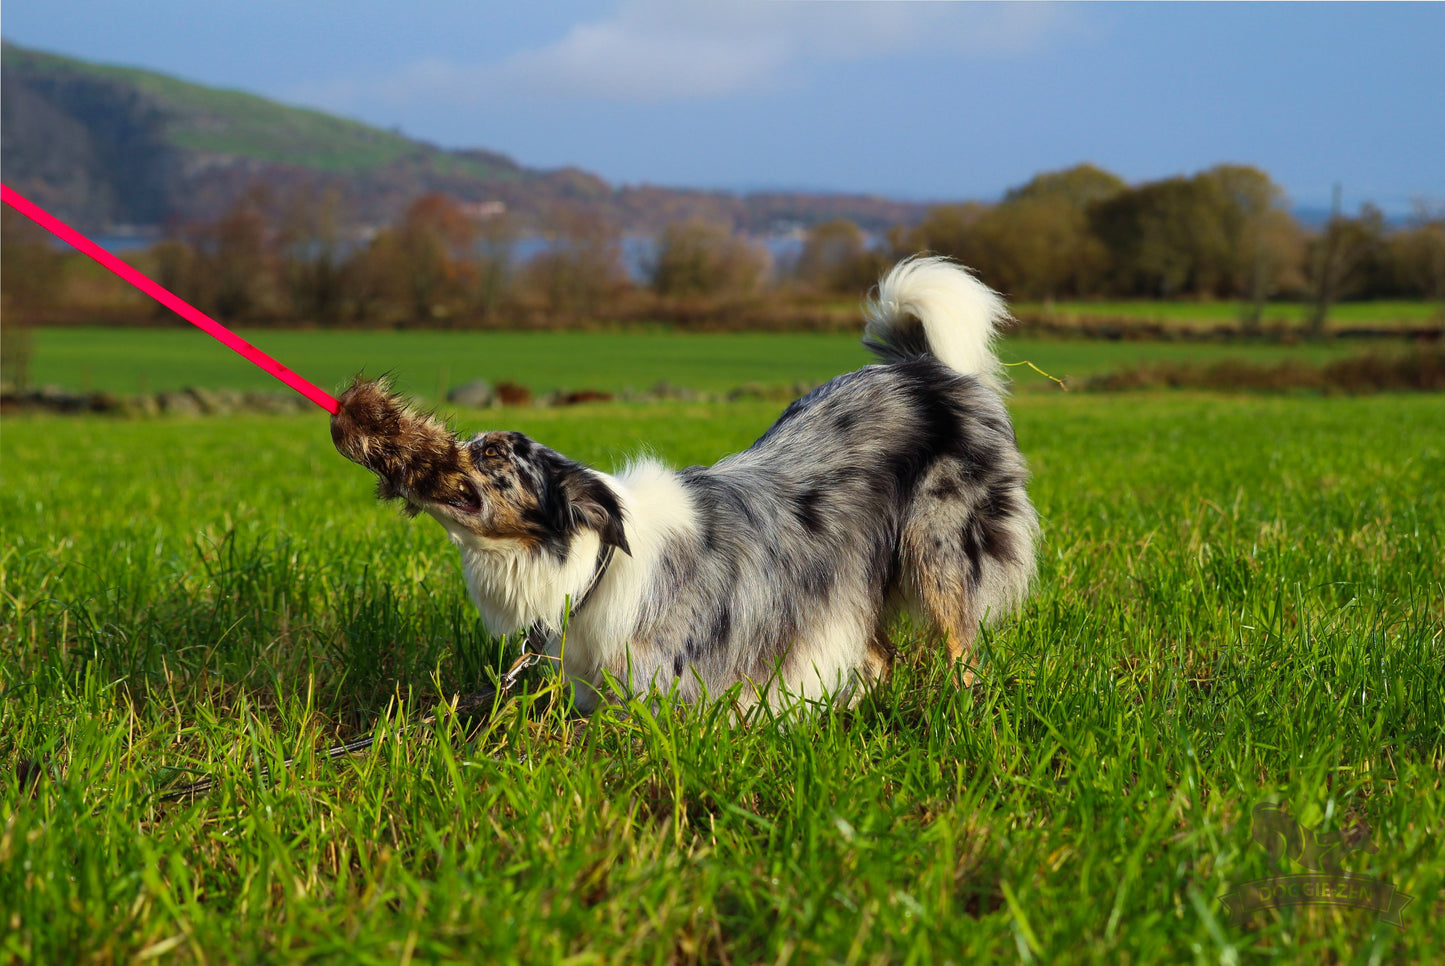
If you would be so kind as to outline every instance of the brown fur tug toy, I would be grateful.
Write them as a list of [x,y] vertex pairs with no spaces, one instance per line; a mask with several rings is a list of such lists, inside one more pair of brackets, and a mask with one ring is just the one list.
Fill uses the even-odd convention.
[[358,377],[338,398],[338,409],[331,421],[332,439],[339,453],[378,475],[377,494],[379,499],[407,499],[407,514],[416,515],[421,507],[407,495],[442,504],[471,503],[476,500],[465,481],[472,464],[465,444],[432,414],[416,412],[382,380],[365,381]]

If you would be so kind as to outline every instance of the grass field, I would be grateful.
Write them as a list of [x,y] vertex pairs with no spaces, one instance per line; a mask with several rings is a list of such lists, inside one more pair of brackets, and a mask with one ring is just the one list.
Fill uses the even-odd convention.
[[[1178,395],[1020,395],[1013,403],[1046,531],[1038,589],[1021,614],[988,636],[980,686],[955,690],[937,648],[900,627],[904,656],[892,680],[858,709],[785,725],[758,718],[730,728],[716,711],[637,706],[578,725],[539,693],[472,739],[447,728],[386,739],[376,754],[328,764],[314,751],[472,686],[506,657],[478,628],[441,529],[374,504],[367,475],[334,454],[321,416],[130,422],[87,418],[6,420],[0,433],[0,749],[0,957],[31,963],[140,961],[504,962],[1419,962],[1445,949],[1440,830],[1445,820],[1445,409],[1435,397],[1236,398]],[[1361,911],[1313,904],[1231,923],[1218,896],[1273,871],[1249,832],[1253,805],[1281,800],[1304,825],[1330,831],[1367,819],[1379,851],[1346,856],[1345,866],[1413,896],[1397,929]],[[775,416],[775,405],[604,407],[507,413],[508,422],[576,457],[612,467],[643,444],[677,463],[707,461],[749,442]],[[221,787],[195,803],[157,804],[150,793],[181,769],[217,774]],[[258,773],[295,753],[296,768],[270,785]],[[32,791],[23,786],[38,760],[46,773]]]
[[[1111,301],[1059,301],[1049,310],[1041,303],[1020,303],[1014,308],[1019,314],[1034,317],[1131,319],[1150,322],[1234,326],[1240,322],[1241,304],[1229,301],[1168,300],[1115,300]],[[1329,312],[1329,328],[1439,324],[1445,309],[1437,303],[1417,300],[1373,300],[1336,303]],[[1282,323],[1303,328],[1310,310],[1308,305],[1296,302],[1270,302],[1263,307],[1264,324]]]
[[[510,380],[543,392],[559,388],[647,389],[662,379],[697,390],[726,391],[748,383],[787,387],[798,381],[820,382],[870,361],[856,334],[695,334],[660,331],[612,333],[489,332],[481,333],[406,332],[244,331],[240,334],[297,372],[324,387],[342,384],[357,372],[394,372],[401,387],[435,400],[446,388],[480,377],[496,382]],[[32,385],[56,384],[69,390],[126,392],[174,390],[193,385],[207,388],[276,389],[275,381],[189,326],[162,329],[46,328],[33,332]],[[1009,362],[1027,359],[1058,377],[1081,377],[1163,360],[1211,362],[1235,357],[1265,364],[1293,358],[1318,363],[1353,353],[1395,347],[1339,341],[1295,346],[1280,345],[1043,340],[1004,339],[1000,355]],[[1056,389],[1046,380],[1020,366],[1012,371],[1019,391]]]

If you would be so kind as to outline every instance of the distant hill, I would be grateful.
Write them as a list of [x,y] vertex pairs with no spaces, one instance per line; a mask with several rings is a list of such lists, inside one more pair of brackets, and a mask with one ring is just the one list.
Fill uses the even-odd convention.
[[99,65],[6,44],[0,50],[0,167],[5,182],[71,222],[90,230],[155,229],[169,222],[214,218],[252,185],[262,182],[279,192],[338,188],[358,223],[387,223],[420,194],[440,191],[467,203],[501,202],[524,223],[538,224],[559,203],[587,206],[611,217],[627,231],[651,232],[670,221],[701,215],[756,232],[844,217],[872,231],[918,221],[928,206],[873,197],[801,192],[726,193],[639,186],[613,187],[597,176],[575,168],[547,171],[525,168],[504,155],[484,150],[447,150],[388,131],[312,110],[292,107],[242,92],[206,87],[141,69]]

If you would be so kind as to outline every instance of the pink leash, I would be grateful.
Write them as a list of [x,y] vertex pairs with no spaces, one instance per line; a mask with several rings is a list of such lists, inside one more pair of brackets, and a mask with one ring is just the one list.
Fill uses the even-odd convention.
[[6,186],[0,184],[0,200],[103,266],[147,295],[164,305],[328,412],[334,414],[338,411],[338,403],[332,396],[295,373],[208,316]]

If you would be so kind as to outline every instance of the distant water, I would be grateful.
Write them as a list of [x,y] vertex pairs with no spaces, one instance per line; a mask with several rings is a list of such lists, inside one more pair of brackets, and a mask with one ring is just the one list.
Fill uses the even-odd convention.
[[[630,278],[635,282],[645,282],[650,279],[656,259],[657,238],[645,235],[629,235],[622,238],[621,243],[623,263]],[[802,250],[802,239],[795,235],[778,235],[761,238],[759,242],[772,256],[775,272],[791,266]],[[159,237],[133,234],[97,234],[89,237],[112,254],[122,255],[146,249],[159,241]],[[512,249],[512,261],[514,265],[524,264],[551,247],[551,242],[540,236],[525,236],[515,242]],[[67,248],[62,241],[54,240],[56,247]]]
[[[621,239],[622,261],[631,281],[642,283],[650,279],[655,265],[658,246],[655,236],[639,235],[627,235]],[[757,240],[772,256],[775,272],[790,267],[796,260],[802,249],[802,239],[795,235],[774,235]],[[542,236],[524,236],[513,245],[512,259],[513,265],[522,265],[550,249],[552,243]]]
[[[100,234],[88,236],[95,242],[110,253],[119,255],[146,249],[160,241],[159,237],[155,236],[128,234]],[[66,248],[70,247],[55,239],[54,243],[57,247]]]

